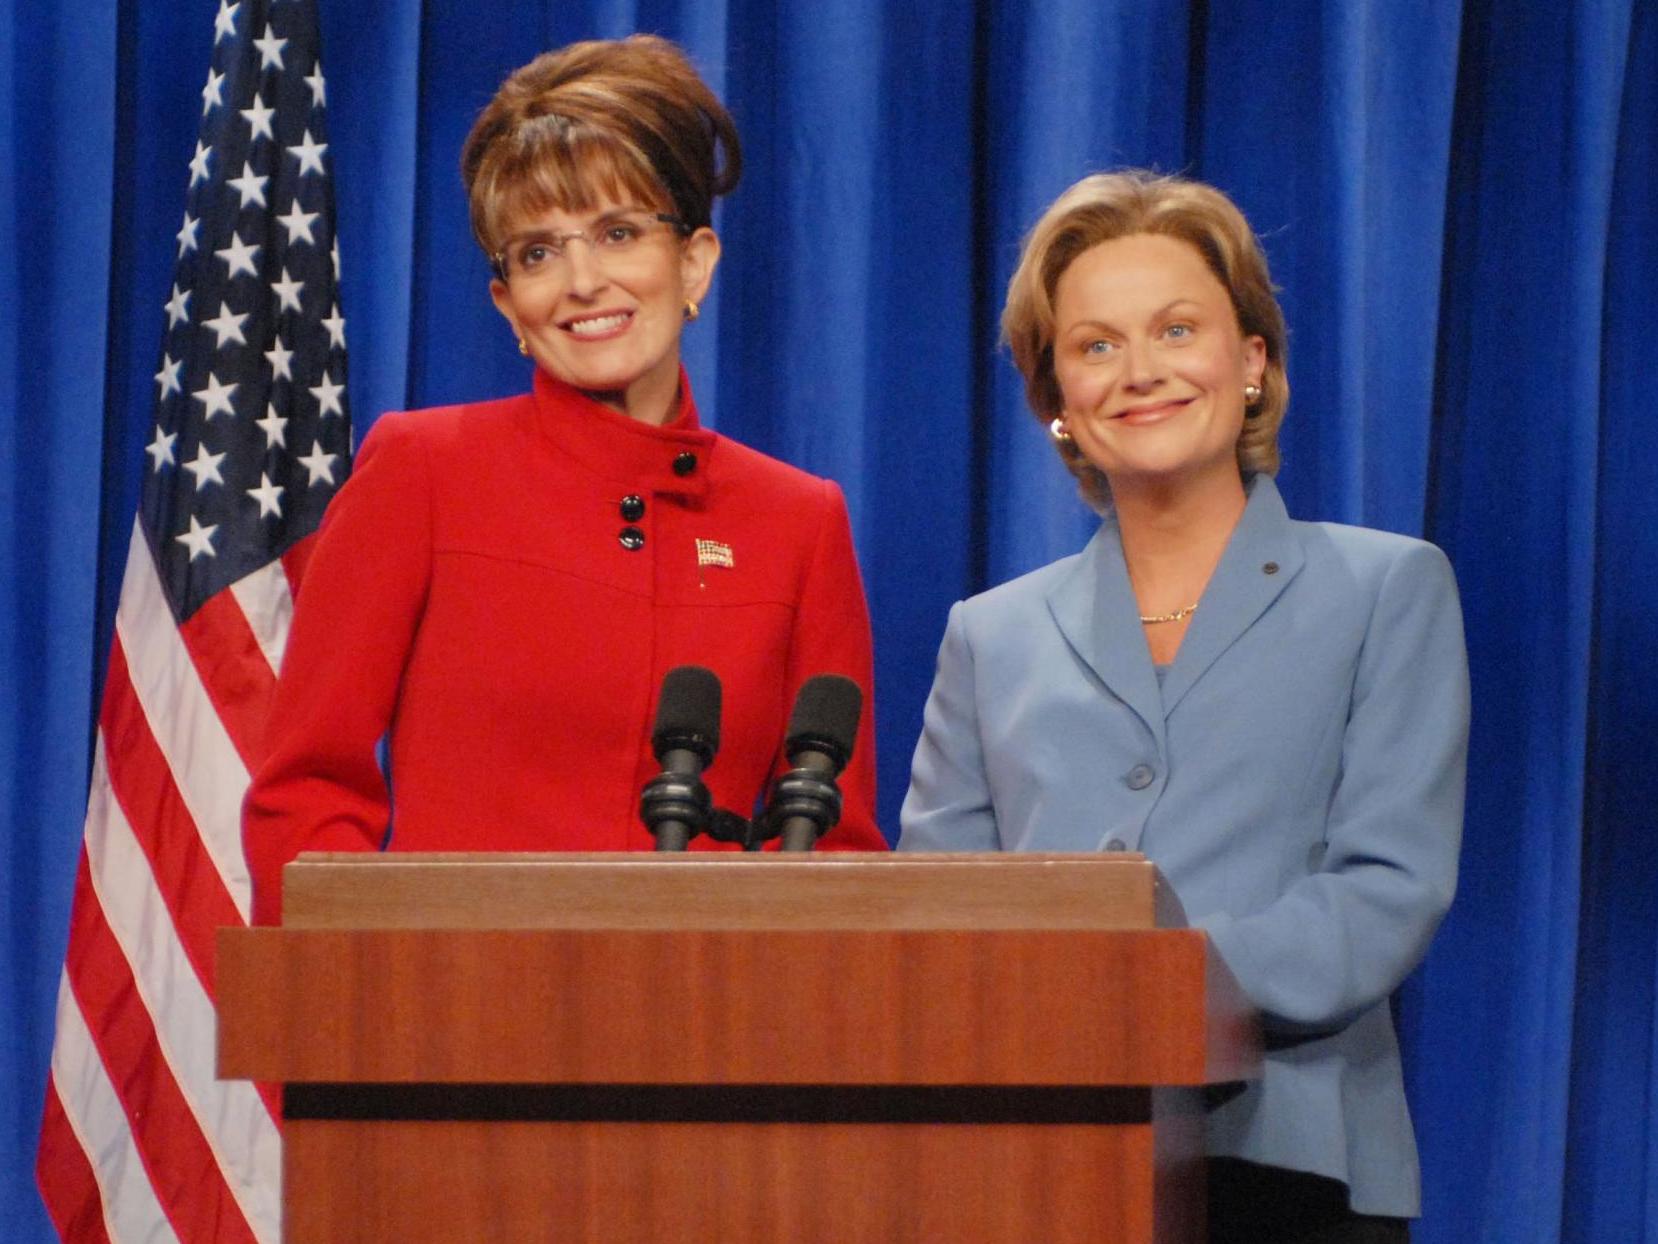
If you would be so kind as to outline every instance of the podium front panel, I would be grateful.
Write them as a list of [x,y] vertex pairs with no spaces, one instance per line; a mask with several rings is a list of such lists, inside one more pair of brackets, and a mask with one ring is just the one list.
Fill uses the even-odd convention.
[[[679,1102],[691,1120],[627,1119],[623,1110],[598,1111],[606,1117],[545,1120],[523,1117],[558,1103],[538,1100],[500,1113],[477,1097],[460,1107],[482,1118],[288,1119],[286,1179],[313,1192],[290,1202],[286,1238],[293,1244],[366,1244],[370,1241],[685,1241],[788,1241],[792,1244],[1016,1244],[1142,1244],[1201,1240],[1200,1123],[1190,1091],[1134,1089],[1041,1103],[942,1101],[938,1111],[900,1095],[873,1119],[861,1101],[852,1109],[805,1101],[811,1117],[759,1119],[775,1103],[735,1102],[736,1119],[723,1118],[720,1103]],[[316,1100],[297,1108],[331,1108]],[[648,1101],[638,1113],[659,1113]]]
[[220,1075],[283,1083],[285,1238],[298,1244],[379,1240],[720,1241],[724,1244],[913,1241],[1190,1244],[1202,1238],[1202,1089],[1252,1075],[1259,1064],[1256,1024],[1229,973],[1147,861],[1137,856],[702,856],[306,856],[285,871],[285,927],[220,930],[217,965]]

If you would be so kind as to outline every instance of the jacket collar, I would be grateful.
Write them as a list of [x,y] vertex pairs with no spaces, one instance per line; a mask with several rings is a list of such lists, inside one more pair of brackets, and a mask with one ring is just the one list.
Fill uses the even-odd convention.
[[[686,373],[680,368],[680,406],[673,419],[661,426],[649,425],[624,415],[537,368],[532,399],[538,427],[557,449],[612,485],[629,491],[676,495],[689,499],[701,499],[707,492],[710,466],[719,438],[701,426]],[[687,452],[695,457],[694,469],[682,474],[675,470],[674,462]]]
[[1276,486],[1268,476],[1256,475],[1247,482],[1247,505],[1193,615],[1174,662],[1160,688],[1142,633],[1138,606],[1131,589],[1116,518],[1110,513],[1068,574],[1048,593],[1049,608],[1068,643],[1111,691],[1141,717],[1162,747],[1165,717],[1214,662],[1266,611],[1300,570],[1304,560],[1301,544]]

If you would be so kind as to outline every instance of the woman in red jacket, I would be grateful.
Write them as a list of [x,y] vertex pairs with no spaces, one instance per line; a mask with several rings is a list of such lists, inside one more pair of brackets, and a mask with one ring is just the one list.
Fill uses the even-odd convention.
[[[330,506],[299,597],[272,718],[270,748],[245,800],[244,833],[259,923],[280,918],[280,867],[302,850],[630,850],[653,843],[637,814],[640,788],[660,767],[650,749],[651,718],[663,673],[682,663],[710,667],[723,683],[722,749],[704,777],[716,804],[747,815],[779,767],[783,729],[798,687],[816,673],[840,673],[871,689],[871,636],[844,503],[838,488],[702,428],[680,360],[680,335],[708,290],[721,246],[710,225],[712,201],[737,183],[741,154],[734,122],[676,47],[651,36],[549,52],[512,74],[475,124],[462,155],[474,232],[495,267],[490,295],[535,367],[533,392],[515,398],[384,416],[365,440],[353,475]],[[873,712],[866,702],[852,761],[841,781],[845,811],[824,846],[882,849],[874,818]]]

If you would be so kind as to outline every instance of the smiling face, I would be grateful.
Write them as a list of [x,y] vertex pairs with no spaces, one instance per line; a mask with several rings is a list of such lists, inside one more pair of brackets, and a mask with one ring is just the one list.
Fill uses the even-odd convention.
[[[529,257],[532,263],[508,263],[506,277],[491,281],[493,301],[538,365],[557,378],[641,420],[661,424],[673,414],[677,394],[685,303],[705,297],[720,250],[716,235],[705,226],[685,237],[656,219],[657,208],[598,195],[591,210],[546,209],[511,222],[502,241],[502,252]],[[637,239],[619,247],[605,244],[629,223],[648,222]],[[568,239],[559,255],[550,254],[559,239]],[[539,239],[556,243],[546,250],[536,248]]]
[[1244,385],[1259,384],[1267,361],[1263,338],[1243,335],[1227,291],[1192,245],[1164,235],[1133,234],[1102,242],[1081,253],[1065,270],[1054,289],[1053,368],[1063,402],[1063,419],[1077,447],[1109,480],[1113,490],[1149,483],[1239,482],[1236,448],[1244,418]]

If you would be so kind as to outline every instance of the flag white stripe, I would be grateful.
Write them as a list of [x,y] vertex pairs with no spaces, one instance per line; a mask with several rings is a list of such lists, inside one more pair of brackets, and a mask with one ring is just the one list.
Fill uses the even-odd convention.
[[271,668],[273,676],[279,672],[293,610],[293,601],[287,574],[280,559],[275,559],[234,583],[230,588]]
[[56,1034],[51,1063],[53,1080],[66,1119],[89,1162],[101,1196],[105,1230],[116,1244],[177,1244],[177,1237],[154,1192],[119,1098],[108,1077],[65,972],[60,978],[56,1014]]
[[249,781],[247,771],[205,688],[176,627],[141,526],[135,521],[115,627],[126,656],[133,689],[202,841],[244,923],[248,921],[251,908],[251,883],[241,842],[240,807]]
[[179,1089],[194,1114],[231,1191],[257,1238],[275,1242],[279,1233],[280,1135],[251,1082],[216,1080],[216,1018],[214,1008],[182,946],[148,861],[110,787],[101,732],[95,754],[86,830],[86,843],[93,888],[112,932],[132,968],[136,988],[154,1024],[158,1043]]

